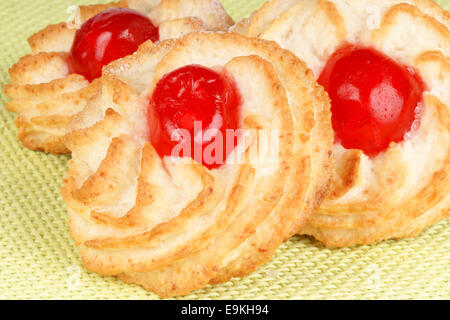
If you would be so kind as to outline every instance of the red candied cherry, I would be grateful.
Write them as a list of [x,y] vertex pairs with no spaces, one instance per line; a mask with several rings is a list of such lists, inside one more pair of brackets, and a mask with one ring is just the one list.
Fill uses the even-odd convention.
[[328,61],[318,80],[328,93],[331,100],[332,122],[336,140],[348,149],[359,149],[369,156],[374,156],[387,149],[390,143],[403,141],[405,134],[411,130],[413,123],[417,117],[416,109],[421,102],[424,89],[424,85],[419,75],[411,68],[399,64],[383,54],[371,48],[360,48],[352,45],[348,45],[337,50]]
[[103,66],[113,61],[131,54],[135,52],[142,43],[148,40],[155,42],[159,39],[159,33],[158,28],[154,26],[148,17],[136,11],[125,8],[116,8],[114,9],[106,10],[93,17],[88,20],[77,30],[71,50],[71,57],[69,60],[70,72],[83,75],[87,79],[91,81],[101,76]]
[[[239,129],[240,122],[240,114],[239,110],[240,100],[237,90],[232,80],[226,75],[199,65],[188,65],[175,70],[167,74],[157,83],[149,104],[149,117],[150,135],[152,144],[160,156],[189,156],[210,169],[218,168],[224,163],[229,153],[236,147],[237,137],[227,138],[227,131]],[[174,147],[183,146],[178,150]]]

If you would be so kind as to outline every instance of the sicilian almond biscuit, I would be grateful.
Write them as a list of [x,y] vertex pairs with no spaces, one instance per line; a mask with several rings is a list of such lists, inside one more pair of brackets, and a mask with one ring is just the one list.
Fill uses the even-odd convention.
[[[126,282],[139,284],[163,297],[185,294],[208,284],[223,282],[235,276],[244,276],[269,260],[280,244],[296,232],[307,214],[318,206],[327,192],[331,177],[332,133],[328,98],[311,73],[296,56],[272,42],[248,38],[235,34],[209,33],[192,33],[179,39],[143,44],[135,54],[116,61],[106,67],[100,80],[100,90],[83,111],[73,118],[66,137],[66,145],[73,154],[62,190],[63,197],[68,207],[70,232],[76,243],[86,268],[102,274],[116,275]],[[181,146],[194,150],[193,154],[179,153]]]
[[218,0],[125,0],[102,5],[82,6],[73,22],[51,25],[27,39],[33,53],[23,57],[10,69],[11,84],[5,86],[4,91],[12,100],[6,104],[7,110],[18,113],[16,124],[18,128],[18,137],[24,146],[33,150],[43,151],[56,154],[69,152],[63,141],[65,130],[72,116],[82,110],[89,98],[93,96],[100,86],[95,79],[100,76],[103,65],[134,52],[140,44],[147,40],[156,41],[177,37],[195,31],[226,31],[233,22]]
[[450,15],[431,0],[385,0],[381,1],[333,0],[274,0],[266,3],[249,18],[238,23],[233,30],[248,36],[277,41],[282,47],[290,50],[307,63],[331,98],[332,123],[335,134],[334,156],[336,162],[331,190],[321,207],[312,214],[305,225],[300,228],[299,233],[312,235],[328,246],[344,246],[373,243],[390,238],[412,237],[428,226],[450,216],[450,146],[449,142],[450,124]]

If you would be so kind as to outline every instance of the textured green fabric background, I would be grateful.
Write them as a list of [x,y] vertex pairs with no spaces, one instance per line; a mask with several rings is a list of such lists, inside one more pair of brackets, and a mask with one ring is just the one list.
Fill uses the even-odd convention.
[[[45,155],[27,150],[18,143],[13,122],[14,116],[4,110],[5,95],[0,91],[0,299],[153,299],[157,297],[138,286],[125,284],[112,277],[105,277],[83,270],[75,247],[67,231],[65,206],[59,192],[61,181],[65,173],[69,157]],[[325,249],[317,242],[305,237],[295,237],[280,247],[272,261],[244,279],[235,279],[224,284],[203,289],[183,298],[194,299],[302,299],[442,298],[450,300],[450,219],[428,229],[414,240],[386,241],[378,245],[339,249]],[[0,0],[0,86],[9,81],[7,70],[19,57],[30,52],[25,39],[48,24],[64,20],[70,15],[66,12],[67,6],[103,1],[87,0]],[[223,0],[225,7],[235,19],[242,18],[261,5],[264,0]],[[441,0],[440,4],[449,10],[450,1]]]

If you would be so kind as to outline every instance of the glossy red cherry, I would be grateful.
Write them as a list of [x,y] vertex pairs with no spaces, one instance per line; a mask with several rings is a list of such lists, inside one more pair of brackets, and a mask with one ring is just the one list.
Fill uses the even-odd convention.
[[[199,65],[188,65],[175,70],[167,74],[157,83],[149,104],[149,121],[151,141],[160,156],[189,156],[210,169],[218,168],[224,163],[228,154],[233,150],[237,143],[237,138],[227,138],[227,130],[235,130],[239,128],[240,122],[240,98],[232,79],[223,74]],[[175,146],[181,147],[185,146],[184,150]]]
[[90,81],[101,76],[103,66],[113,61],[133,53],[138,49],[139,45],[148,40],[156,41],[160,38],[158,28],[154,26],[148,17],[136,11],[125,8],[116,8],[114,9],[106,10],[88,20],[77,30],[71,51],[71,57],[69,61],[70,68],[72,73],[80,74]]
[[361,149],[366,155],[374,156],[386,149],[391,142],[399,142],[403,140],[406,133],[410,131],[413,123],[417,118],[417,108],[422,100],[424,85],[418,74],[411,68],[399,64],[383,54],[371,48],[360,48],[350,45],[337,50],[328,61],[318,80],[328,93],[331,100],[332,123],[336,138],[346,149]]

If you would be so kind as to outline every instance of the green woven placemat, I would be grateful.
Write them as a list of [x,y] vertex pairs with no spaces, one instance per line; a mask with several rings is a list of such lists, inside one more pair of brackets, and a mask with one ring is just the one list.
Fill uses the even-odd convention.
[[[47,155],[27,150],[18,143],[13,122],[14,116],[4,110],[5,94],[0,90],[0,295],[2,299],[153,299],[158,297],[135,285],[127,285],[112,277],[104,277],[82,269],[79,256],[67,230],[66,209],[59,192],[62,178],[65,174],[69,157]],[[235,279],[224,284],[203,289],[183,298],[194,299],[306,299],[439,298],[450,299],[450,219],[433,226],[412,240],[386,241],[378,245],[339,249],[326,249],[317,242],[306,237],[295,237],[280,247],[273,259],[257,271],[243,279]],[[65,20],[69,15],[66,10],[71,5],[92,3],[96,0],[0,0],[0,82],[1,86],[9,81],[7,70],[19,57],[30,52],[25,39],[48,24]],[[223,0],[225,7],[235,19],[242,18],[261,5],[264,0]],[[441,0],[441,4],[448,10],[450,2]]]

